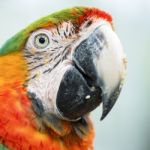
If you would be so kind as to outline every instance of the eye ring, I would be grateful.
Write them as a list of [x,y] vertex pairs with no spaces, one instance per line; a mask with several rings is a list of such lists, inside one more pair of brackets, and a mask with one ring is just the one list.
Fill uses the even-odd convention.
[[49,44],[50,43],[49,38],[45,33],[41,33],[37,34],[34,38],[34,46],[39,49],[43,49],[47,47]]

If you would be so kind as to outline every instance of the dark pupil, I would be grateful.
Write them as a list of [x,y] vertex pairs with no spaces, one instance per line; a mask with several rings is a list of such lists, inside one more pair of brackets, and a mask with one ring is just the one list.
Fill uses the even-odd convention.
[[45,38],[41,37],[40,39],[39,37],[39,42],[42,44],[46,43],[45,42]]

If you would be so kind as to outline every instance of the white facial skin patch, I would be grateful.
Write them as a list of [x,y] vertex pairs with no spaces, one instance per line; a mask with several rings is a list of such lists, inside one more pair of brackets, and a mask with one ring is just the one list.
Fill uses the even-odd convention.
[[[84,40],[89,37],[91,33],[96,29],[94,28],[99,28],[99,31],[103,33],[104,37],[105,37],[106,43],[101,43],[103,49],[101,50],[97,60],[93,60],[99,76],[102,79],[105,86],[101,87],[104,93],[107,93],[108,98],[113,91],[122,79],[125,73],[125,69],[124,64],[125,56],[122,47],[118,38],[112,29],[111,25],[107,22],[103,20],[93,18],[91,25],[87,27],[87,21],[83,23],[80,28],[80,31],[77,33],[72,23],[68,21],[61,24],[54,28],[44,29],[39,29],[31,34],[27,41],[26,46],[24,50],[24,56],[27,61],[28,67],[28,73],[29,71],[28,79],[26,84],[27,86],[27,90],[36,95],[42,102],[43,107],[45,112],[49,113],[53,113],[59,117],[63,118],[58,112],[56,107],[56,103],[57,93],[59,89],[59,86],[63,77],[65,73],[70,67],[72,64],[72,56],[76,47]],[[90,99],[90,94],[85,97],[86,100]],[[96,88],[90,87],[94,90]]]

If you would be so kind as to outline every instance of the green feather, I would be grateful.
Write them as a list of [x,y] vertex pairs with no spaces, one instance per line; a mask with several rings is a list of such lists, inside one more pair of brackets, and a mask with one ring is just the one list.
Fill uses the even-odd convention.
[[[31,35],[29,34],[36,30],[43,27],[48,24],[53,25],[66,21],[71,20],[71,21],[75,21],[76,19],[82,15],[83,15],[84,11],[87,8],[85,7],[73,7],[75,8],[67,9],[63,10],[52,14],[42,18],[39,20],[33,23],[26,28],[21,31],[15,35],[7,41],[4,44],[0,49],[0,55],[5,55],[9,53],[21,50],[24,46],[28,37]],[[73,12],[74,11],[77,13],[73,14]]]
[[1,144],[0,145],[0,150],[10,150],[8,148]]

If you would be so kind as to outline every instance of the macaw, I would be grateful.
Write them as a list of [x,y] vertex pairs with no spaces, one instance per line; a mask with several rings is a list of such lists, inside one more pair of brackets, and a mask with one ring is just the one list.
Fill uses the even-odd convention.
[[0,49],[0,145],[1,149],[16,150],[93,150],[94,128],[91,120],[89,116],[91,112],[102,103],[103,109],[101,120],[103,120],[113,107],[118,97],[121,90],[126,72],[126,57],[119,39],[114,31],[112,17],[107,13],[96,8],[84,7],[75,7],[57,12],[47,16],[33,23],[19,32],[7,41]]

